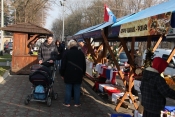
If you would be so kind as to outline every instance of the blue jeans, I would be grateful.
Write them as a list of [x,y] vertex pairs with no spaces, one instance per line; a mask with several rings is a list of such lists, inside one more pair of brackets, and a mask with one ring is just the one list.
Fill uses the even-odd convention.
[[[56,68],[60,68],[59,69],[61,68],[61,60],[56,60]],[[59,66],[60,67],[58,67],[58,66]]]
[[65,87],[66,85],[65,98],[64,103],[66,104],[70,104],[72,93],[71,95],[72,91],[72,87],[74,91],[74,104],[79,105],[80,103],[80,90],[81,84],[67,84],[66,82]]

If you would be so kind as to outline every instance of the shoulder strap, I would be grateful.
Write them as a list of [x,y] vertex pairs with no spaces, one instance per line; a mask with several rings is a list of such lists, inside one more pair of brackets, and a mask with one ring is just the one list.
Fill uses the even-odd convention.
[[77,65],[74,63],[70,61],[67,62],[78,68],[83,72],[82,68],[81,68]]

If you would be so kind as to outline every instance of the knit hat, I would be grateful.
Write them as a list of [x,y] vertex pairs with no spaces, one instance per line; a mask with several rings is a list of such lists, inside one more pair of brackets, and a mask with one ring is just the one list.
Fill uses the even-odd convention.
[[77,42],[84,42],[84,39],[78,39]]
[[162,73],[168,65],[168,63],[163,59],[159,57],[155,57],[153,60],[152,68],[153,67],[155,69],[160,73]]

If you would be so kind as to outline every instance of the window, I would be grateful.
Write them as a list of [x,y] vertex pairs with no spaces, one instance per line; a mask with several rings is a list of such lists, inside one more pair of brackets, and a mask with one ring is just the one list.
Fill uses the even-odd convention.
[[[169,56],[170,55],[163,54],[162,57],[164,60],[167,60]],[[172,59],[171,60],[169,64],[169,67],[174,67],[174,63]]]

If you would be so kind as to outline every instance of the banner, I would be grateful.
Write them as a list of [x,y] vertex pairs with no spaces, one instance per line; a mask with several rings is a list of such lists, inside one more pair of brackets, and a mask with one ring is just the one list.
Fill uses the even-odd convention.
[[126,23],[127,24],[122,24],[120,29],[119,36],[120,37],[134,37],[143,36],[154,35],[167,34],[169,30],[170,26],[171,27],[170,23],[172,12],[169,12],[165,13],[154,16],[146,18],[132,22]]

